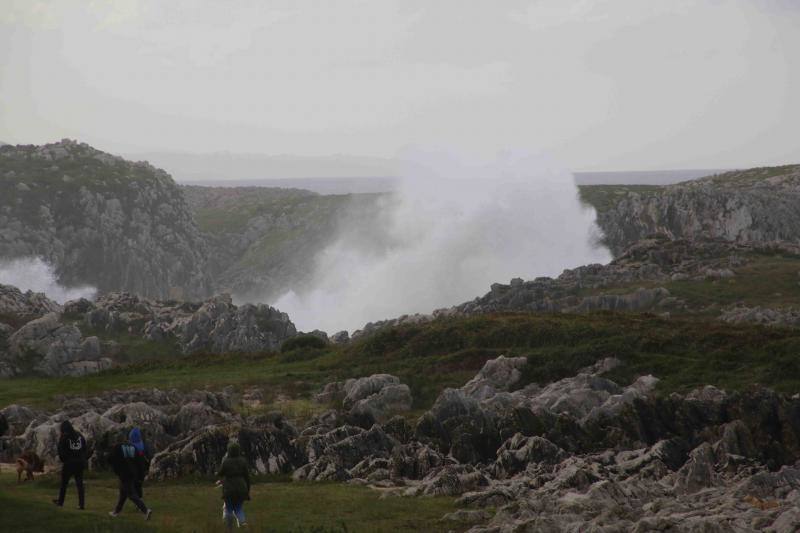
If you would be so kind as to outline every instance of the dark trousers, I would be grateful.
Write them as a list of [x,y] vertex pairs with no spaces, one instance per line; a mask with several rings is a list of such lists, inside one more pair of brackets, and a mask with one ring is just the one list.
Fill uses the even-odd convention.
[[78,497],[79,507],[83,508],[85,501],[85,492],[83,480],[84,465],[80,463],[65,463],[62,468],[61,477],[61,481],[58,499],[57,501],[58,505],[63,505],[65,499],[66,491],[70,478],[74,477],[78,493]]
[[120,479],[119,488],[119,498],[115,510],[116,514],[121,512],[127,499],[130,499],[139,510],[143,513],[147,513],[147,507],[140,496],[141,486],[139,487],[139,491],[137,491],[136,483],[133,479],[129,480]]

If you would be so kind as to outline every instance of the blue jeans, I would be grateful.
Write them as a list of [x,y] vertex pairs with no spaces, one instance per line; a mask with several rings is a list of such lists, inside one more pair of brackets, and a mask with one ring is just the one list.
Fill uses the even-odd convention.
[[243,509],[243,500],[236,503],[229,499],[225,499],[225,506],[223,515],[223,519],[231,526],[233,518],[235,517],[239,525],[244,524],[246,521]]

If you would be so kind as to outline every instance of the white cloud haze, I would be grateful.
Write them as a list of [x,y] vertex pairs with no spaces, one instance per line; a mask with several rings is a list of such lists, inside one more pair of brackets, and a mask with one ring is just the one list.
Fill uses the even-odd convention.
[[83,297],[92,300],[97,290],[89,286],[73,287],[64,287],[58,283],[53,267],[39,258],[19,258],[8,260],[0,260],[0,284],[11,285],[16,287],[23,291],[30,291],[43,293],[56,302],[61,303]]
[[446,143],[488,155],[508,145],[546,152],[571,169],[724,168],[800,160],[796,129],[800,115],[800,39],[800,3],[789,0],[513,0],[506,2],[478,0],[279,1],[153,0],[6,0],[0,10],[0,141],[41,143],[69,136],[118,152],[183,150],[315,155],[338,153],[390,157],[407,143]]
[[315,277],[304,292],[286,294],[275,303],[303,330],[321,329],[330,333],[345,329],[353,331],[372,321],[459,304],[487,292],[491,283],[518,277],[531,278],[542,275],[557,275],[565,268],[593,262],[607,262],[611,258],[608,250],[595,246],[599,234],[594,222],[595,212],[581,205],[572,176],[537,157],[519,153],[504,154],[492,161],[479,163],[463,155],[418,152],[408,156],[410,163],[395,197],[386,203],[383,220],[372,227],[343,227],[339,238],[319,256]]

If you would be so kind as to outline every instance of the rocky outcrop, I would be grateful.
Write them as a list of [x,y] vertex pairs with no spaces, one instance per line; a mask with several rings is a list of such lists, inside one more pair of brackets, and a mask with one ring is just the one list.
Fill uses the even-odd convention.
[[208,300],[186,320],[174,322],[161,328],[164,332],[175,331],[185,353],[205,352],[216,353],[273,351],[279,347],[282,341],[296,334],[296,330],[286,314],[264,304],[254,305],[248,303],[238,307],[233,305],[228,295]]
[[754,323],[772,326],[787,327],[800,327],[800,309],[788,308],[790,309],[779,309],[759,307],[735,306],[724,310],[720,316],[720,320],[730,323]]
[[111,359],[102,355],[101,344],[97,336],[83,338],[79,329],[73,325],[67,325],[61,322],[59,314],[49,313],[43,317],[28,322],[8,338],[8,349],[3,361],[11,371],[12,375],[35,373],[50,376],[71,376],[95,373],[111,366]]
[[[233,305],[229,296],[221,295],[200,303],[150,300],[127,293],[110,293],[102,296],[95,302],[82,299],[65,303],[62,314],[52,312],[28,322],[20,318],[18,323],[25,324],[16,329],[0,322],[0,378],[28,374],[55,376],[90,374],[109,368],[124,349],[112,340],[102,341],[96,336],[83,336],[81,329],[96,332],[105,338],[115,338],[120,334],[137,337],[155,343],[164,343],[185,354],[199,353],[264,352],[277,350],[283,341],[297,332],[286,314],[266,305]],[[45,309],[48,301],[33,295],[29,300],[37,303],[39,311]],[[9,290],[7,294],[22,295]]]
[[676,281],[714,281],[735,279],[737,269],[747,266],[754,256],[777,255],[800,256],[800,246],[789,242],[743,243],[714,240],[671,240],[662,236],[642,240],[631,246],[607,265],[593,264],[565,270],[556,278],[542,277],[531,280],[513,279],[508,284],[494,283],[486,295],[450,308],[436,310],[430,314],[405,315],[397,318],[368,324],[352,334],[353,339],[369,335],[387,327],[418,324],[445,317],[502,312],[580,313],[602,310],[635,312],[680,313],[699,311],[688,303],[672,295],[663,285]]
[[112,391],[99,396],[86,398],[63,398],[56,412],[34,411],[23,406],[11,405],[0,411],[9,422],[10,430],[0,443],[0,448],[6,457],[1,459],[10,460],[24,450],[34,450],[47,464],[57,464],[57,444],[60,423],[67,419],[86,437],[89,448],[99,452],[92,459],[94,466],[104,467],[104,454],[115,443],[125,439],[132,427],[141,427],[147,440],[155,450],[162,450],[183,437],[188,430],[184,423],[187,406],[202,405],[205,416],[200,417],[200,410],[195,409],[191,412],[196,418],[193,423],[206,425],[211,423],[242,424],[242,418],[233,412],[229,400],[225,395],[198,391],[188,392],[152,390]]
[[342,481],[379,487],[387,493],[408,496],[443,495],[458,497],[460,509],[448,519],[471,522],[473,532],[548,531],[754,531],[794,531],[800,497],[800,396],[785,396],[760,387],[731,394],[709,385],[685,394],[658,395],[654,389],[657,379],[644,375],[624,386],[604,376],[620,362],[607,358],[571,377],[541,385],[524,382],[527,360],[503,357],[488,361],[478,374],[461,388],[445,390],[412,431],[405,419],[398,417],[366,427],[348,424],[349,408],[397,383],[393,377],[379,374],[325,388],[339,392],[343,407],[317,416],[298,431],[279,415],[243,417],[232,409],[227,394],[151,390],[111,392],[98,397],[63,399],[59,412],[43,413],[12,405],[0,411],[7,436],[0,436],[0,448],[8,456],[29,448],[53,464],[58,424],[68,418],[87,438],[93,451],[92,467],[105,468],[102,452],[125,435],[131,426],[140,426],[157,451],[150,468],[150,479],[166,479],[195,474],[210,475],[219,467],[230,439],[239,441],[254,473],[291,473],[297,480]]
[[356,421],[360,425],[368,427],[377,422],[385,422],[393,416],[411,409],[412,397],[408,386],[400,382],[398,377],[387,374],[377,374],[370,376],[338,382],[328,383],[314,398],[317,403],[340,405],[347,411],[351,420]]
[[651,235],[661,234],[673,239],[718,239],[734,242],[754,242],[763,243],[782,240],[800,244],[800,212],[796,209],[800,199],[800,165],[790,165],[782,167],[760,168],[732,172],[661,188],[648,193],[628,192],[611,209],[599,209],[598,223],[605,235],[605,241],[615,254],[619,254],[632,244]]
[[7,320],[20,324],[32,319],[40,317],[48,313],[55,312],[61,312],[62,309],[60,305],[46,297],[43,293],[35,293],[31,291],[22,292],[16,287],[9,285],[0,284],[0,322]]
[[39,257],[54,266],[60,282],[65,285],[91,285],[104,292],[124,290],[151,297],[199,298],[208,296],[211,290],[206,244],[195,224],[181,191],[167,173],[144,162],[130,162],[95,149],[85,144],[65,140],[41,146],[0,146],[0,258]]
[[275,474],[288,473],[301,464],[301,455],[291,442],[291,433],[273,426],[259,427],[230,428],[221,426],[210,426],[188,434],[188,436],[170,445],[153,457],[149,474],[151,479],[169,479],[191,474],[214,475],[219,470],[230,440],[237,440],[242,448],[242,453],[252,467],[254,472],[260,474]]

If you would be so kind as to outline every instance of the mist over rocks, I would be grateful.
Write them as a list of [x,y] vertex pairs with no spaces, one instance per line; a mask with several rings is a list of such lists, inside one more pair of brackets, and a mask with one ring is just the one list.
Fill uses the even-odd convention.
[[[594,222],[595,212],[581,203],[572,175],[526,153],[504,153],[489,161],[473,161],[465,154],[419,152],[407,154],[407,167],[395,193],[385,199],[379,219],[366,229],[342,227],[339,236],[318,255],[315,274],[307,287],[280,298],[275,304],[289,313],[302,329],[351,330],[376,319],[423,312],[464,301],[495,281],[523,275],[554,274],[571,265],[609,261],[612,255],[598,243],[601,236]],[[336,313],[325,312],[335,307]]]
[[206,244],[195,224],[180,190],[167,173],[144,162],[133,163],[66,138],[60,142],[39,146],[24,145],[0,147],[0,258],[38,257],[54,267],[58,283],[67,286],[92,286],[103,292],[125,290],[152,297],[207,297],[211,291],[211,282],[206,267]]
[[800,245],[785,241],[741,242],[707,239],[671,239],[661,235],[638,241],[607,264],[592,264],[564,270],[557,278],[541,277],[530,280],[515,278],[508,283],[493,283],[486,294],[452,307],[438,309],[429,314],[410,314],[387,320],[368,323],[351,335],[351,339],[359,339],[388,327],[424,323],[446,317],[504,312],[583,313],[598,311],[653,312],[668,316],[672,313],[708,313],[726,322],[764,324],[778,326],[794,326],[798,325],[797,310],[751,307],[740,305],[719,306],[715,301],[688,302],[672,294],[663,286],[675,281],[692,282],[728,280],[736,281],[735,269],[746,267],[754,262],[754,257],[800,256]]

